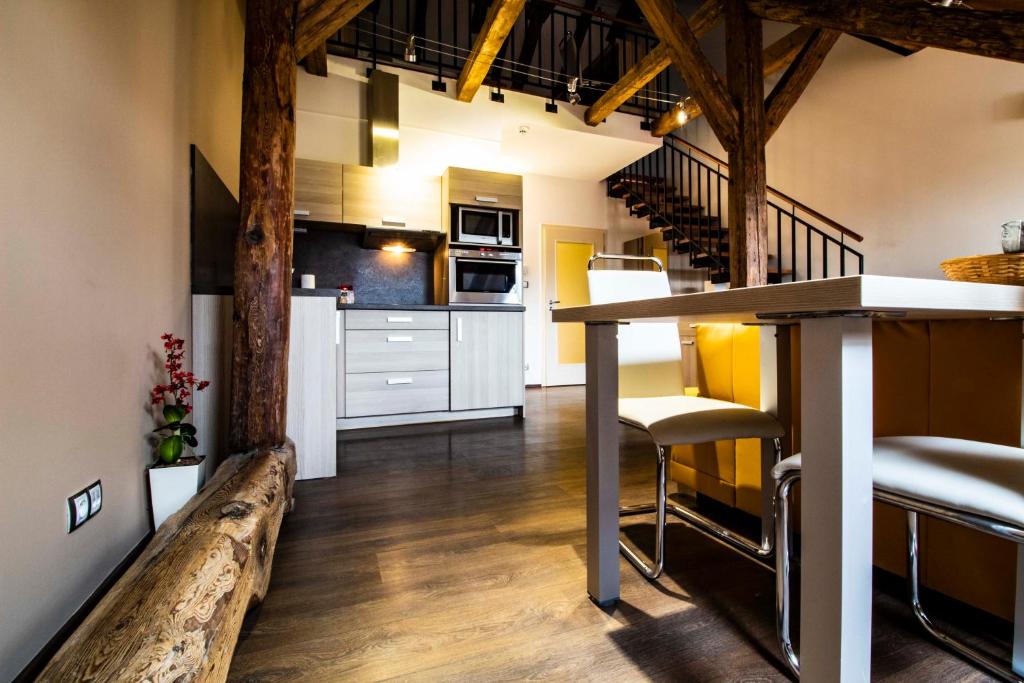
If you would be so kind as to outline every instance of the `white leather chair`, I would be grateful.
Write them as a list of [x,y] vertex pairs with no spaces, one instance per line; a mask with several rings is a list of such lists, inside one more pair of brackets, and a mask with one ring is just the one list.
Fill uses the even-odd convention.
[[[774,504],[771,485],[761,487],[767,499],[760,543],[738,535],[686,507],[666,502],[666,449],[676,444],[693,444],[744,438],[762,438],[762,471],[766,482],[770,483],[770,470],[780,460],[780,439],[786,430],[773,416],[747,406],[714,399],[685,395],[681,348],[677,324],[674,320],[636,323],[619,326],[619,418],[622,423],[647,431],[656,445],[656,503],[620,508],[620,516],[656,513],[655,557],[652,562],[645,561],[620,538],[620,551],[646,578],[655,579],[662,573],[664,561],[663,549],[666,510],[699,530],[749,555],[765,558],[773,552]],[[659,259],[651,257],[597,254],[588,263],[588,283],[591,305],[671,296],[669,281]],[[602,260],[643,261],[655,263],[659,271],[619,270],[596,270],[593,265]]]
[[[920,598],[918,514],[923,514],[1004,538],[1019,544],[1024,542],[1024,449],[947,437],[923,436],[876,437],[873,449],[874,498],[903,509],[907,512],[908,583],[912,609],[925,630],[949,648],[1005,680],[1019,681],[1023,678],[998,660],[966,643],[938,630],[925,612]],[[801,476],[801,454],[795,454],[774,467],[778,516],[776,545],[777,619],[779,644],[787,664],[793,673],[799,678],[799,659],[794,650],[790,633],[790,584],[791,532],[790,491]]]

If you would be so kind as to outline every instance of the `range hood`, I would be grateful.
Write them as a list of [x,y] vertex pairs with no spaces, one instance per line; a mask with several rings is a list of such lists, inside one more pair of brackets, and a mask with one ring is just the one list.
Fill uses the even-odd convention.
[[381,249],[386,251],[405,252],[413,251],[434,252],[444,237],[444,233],[437,231],[424,231],[404,229],[392,227],[372,227],[368,226],[362,234],[362,247],[369,249]]
[[371,166],[380,168],[397,165],[399,158],[399,110],[398,95],[399,79],[397,75],[374,69],[369,77],[368,88],[368,127],[370,138]]

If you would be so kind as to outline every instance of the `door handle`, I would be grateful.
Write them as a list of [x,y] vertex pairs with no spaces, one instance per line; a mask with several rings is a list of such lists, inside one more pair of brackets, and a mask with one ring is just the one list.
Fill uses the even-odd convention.
[[550,300],[548,301],[549,311],[554,310],[554,306],[555,304],[559,304],[561,302],[558,300]]
[[463,319],[460,317],[456,317],[456,341],[460,343],[463,342]]

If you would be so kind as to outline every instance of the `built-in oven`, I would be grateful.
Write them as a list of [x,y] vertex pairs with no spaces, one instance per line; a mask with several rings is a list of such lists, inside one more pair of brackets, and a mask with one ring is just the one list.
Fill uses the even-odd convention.
[[523,300],[522,291],[522,252],[514,252],[483,249],[464,249],[450,248],[449,253],[449,271],[448,275],[449,303],[456,304],[496,304],[521,305]]
[[478,244],[492,246],[518,246],[518,212],[512,210],[472,206],[452,205],[452,241],[465,244]]

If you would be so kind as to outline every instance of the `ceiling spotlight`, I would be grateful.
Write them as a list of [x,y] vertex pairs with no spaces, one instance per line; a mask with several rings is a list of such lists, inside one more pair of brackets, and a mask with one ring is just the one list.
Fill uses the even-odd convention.
[[417,59],[415,43],[415,35],[409,34],[404,51],[404,60],[410,63],[416,63]]
[[568,96],[568,100],[571,105],[575,105],[581,103],[581,97],[578,92],[579,82],[580,80],[578,76],[572,78],[567,84]]
[[691,97],[687,97],[680,100],[676,105],[675,119],[678,125],[683,126],[690,118],[690,109],[693,105],[693,101]]

